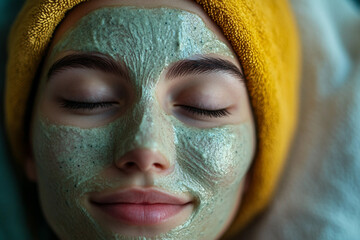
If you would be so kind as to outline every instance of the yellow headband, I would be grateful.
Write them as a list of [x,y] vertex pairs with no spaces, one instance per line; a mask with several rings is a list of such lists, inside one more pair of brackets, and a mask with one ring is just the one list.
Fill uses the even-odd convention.
[[[271,198],[281,172],[296,122],[299,60],[299,45],[294,21],[287,0],[271,0],[265,1],[243,0],[196,0],[221,29],[237,54],[245,74],[247,87],[256,121],[257,133],[257,151],[250,174],[250,183],[237,216],[226,236],[233,235],[247,224],[267,205]],[[19,15],[12,29],[9,40],[9,56],[8,60],[5,92],[6,129],[11,148],[16,159],[20,164],[25,158],[26,142],[24,132],[26,106],[34,77],[57,25],[61,22],[66,12],[85,0],[69,0],[65,1],[43,0],[28,0]]]

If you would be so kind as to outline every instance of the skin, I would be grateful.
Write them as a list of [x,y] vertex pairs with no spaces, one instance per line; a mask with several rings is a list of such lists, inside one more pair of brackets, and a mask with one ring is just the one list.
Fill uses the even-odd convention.
[[[109,239],[214,239],[222,235],[231,222],[238,207],[243,190],[245,175],[253,157],[255,146],[255,129],[245,84],[230,73],[220,72],[181,75],[170,79],[167,74],[171,66],[184,59],[199,59],[204,56],[220,58],[229,61],[241,69],[237,59],[229,44],[216,26],[198,6],[188,1],[91,1],[81,5],[70,13],[57,31],[44,64],[42,77],[37,95],[33,118],[31,139],[33,155],[28,158],[28,176],[38,182],[41,204],[47,220],[60,239]],[[118,222],[97,210],[91,203],[92,198],[130,187],[144,189],[156,189],[188,200],[192,203],[174,217],[160,224],[148,226],[136,226]],[[128,78],[94,69],[83,69],[73,68],[62,71],[47,79],[49,68],[59,59],[78,52],[99,52],[125,65],[129,72]],[[134,24],[121,26],[115,24],[111,32],[132,31],[134,46],[129,46],[123,38],[111,37],[104,26],[93,24],[110,15],[118,22],[134,20]],[[181,49],[164,50],[163,47],[176,45],[167,28],[158,23],[168,19],[175,23],[170,28],[191,37],[189,43],[184,43],[185,39],[180,39]],[[81,102],[111,102],[114,104],[90,109],[64,107],[63,99]],[[229,114],[221,117],[212,117],[192,112],[183,107],[189,105],[204,109],[226,109]],[[147,23],[154,24],[154,30],[145,33],[140,29]],[[207,48],[195,41],[197,36],[209,43]],[[197,30],[185,30],[178,26],[197,26]],[[161,36],[159,42],[152,42],[155,36]],[[158,18],[170,13],[173,17]],[[149,59],[145,68],[142,59]],[[149,45],[153,46],[150,51],[145,49]],[[131,5],[138,8],[123,7]]]

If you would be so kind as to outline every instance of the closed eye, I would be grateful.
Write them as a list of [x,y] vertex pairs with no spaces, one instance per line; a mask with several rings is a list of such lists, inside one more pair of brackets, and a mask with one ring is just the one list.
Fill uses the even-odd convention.
[[216,118],[226,117],[226,116],[230,115],[229,111],[226,109],[221,109],[213,110],[203,109],[195,107],[184,105],[176,105],[174,106],[180,107],[186,111],[192,114],[196,115],[209,117]]
[[118,103],[116,102],[82,102],[67,100],[62,100],[61,104],[60,102],[61,107],[74,110],[91,110],[101,108],[108,108]]

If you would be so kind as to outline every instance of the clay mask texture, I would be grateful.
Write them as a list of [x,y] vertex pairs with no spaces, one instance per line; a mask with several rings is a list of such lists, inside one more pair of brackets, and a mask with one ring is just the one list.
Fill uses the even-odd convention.
[[[136,92],[136,101],[132,108],[114,121],[104,126],[88,129],[72,126],[64,126],[53,123],[38,113],[35,118],[33,126],[33,150],[36,161],[41,204],[47,219],[54,230],[61,239],[213,239],[222,231],[237,203],[240,184],[251,162],[253,145],[253,131],[249,122],[231,125],[202,129],[186,125],[174,116],[166,114],[156,99],[155,93],[162,71],[171,63],[197,55],[216,54],[234,58],[231,50],[207,27],[199,16],[183,10],[164,8],[147,9],[131,7],[112,7],[98,9],[85,16],[70,30],[66,33],[53,49],[49,59],[54,59],[58,53],[67,51],[90,52],[100,52],[124,63],[129,70],[133,86]],[[92,215],[88,198],[89,193],[129,187],[129,178],[119,173],[114,174],[114,161],[135,148],[146,148],[158,151],[169,160],[174,169],[170,174],[162,176],[154,176],[150,179],[142,178],[136,182],[141,187],[152,186],[173,194],[191,194],[196,201],[193,213],[184,223],[167,232],[154,237],[138,236],[126,236],[112,230]]]

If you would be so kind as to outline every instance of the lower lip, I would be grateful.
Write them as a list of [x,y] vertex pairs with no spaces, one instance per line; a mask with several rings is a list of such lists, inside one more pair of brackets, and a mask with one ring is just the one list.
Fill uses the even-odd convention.
[[115,219],[128,224],[137,225],[153,225],[164,222],[180,212],[187,206],[187,204],[183,205],[161,204],[139,204],[122,203],[118,204],[103,204],[105,205],[96,204],[100,209]]

